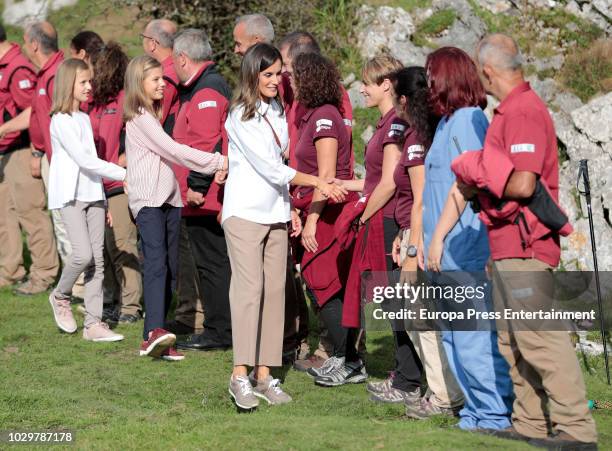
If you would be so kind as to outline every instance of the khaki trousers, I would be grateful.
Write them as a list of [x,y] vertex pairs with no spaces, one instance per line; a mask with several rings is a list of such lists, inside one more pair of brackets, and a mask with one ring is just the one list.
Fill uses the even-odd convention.
[[[428,396],[431,403],[441,408],[454,408],[463,404],[464,400],[463,394],[449,366],[448,360],[442,344],[442,337],[440,331],[407,331],[421,361],[424,369],[428,387]],[[400,250],[400,258],[402,262],[406,257],[407,249],[409,241],[410,229],[403,231]]]
[[142,285],[142,279],[137,242],[137,229],[130,217],[128,203],[128,196],[124,194],[119,194],[108,198],[108,208],[112,217],[112,227],[105,225],[105,266],[104,289],[107,292],[117,291],[120,297],[121,314],[137,315],[141,309]]
[[[597,438],[596,426],[587,405],[585,385],[580,367],[568,333],[564,331],[514,331],[511,325],[501,319],[498,323],[498,340],[500,352],[508,362],[516,398],[513,407],[512,419],[515,429],[520,433],[529,437],[543,438],[555,430],[564,432],[583,442],[595,442]],[[524,303],[536,305],[544,301],[536,298],[547,290],[551,297],[553,287],[551,267],[535,259],[505,259],[493,263],[494,300],[496,311],[507,307],[515,309],[517,304]],[[531,299],[524,294],[534,292]],[[511,273],[521,271],[515,277]]]
[[198,332],[202,331],[204,322],[204,310],[201,295],[199,292],[199,278],[191,248],[189,237],[184,219],[181,219],[181,226],[179,248],[179,266],[177,286],[177,303],[175,311],[175,320],[193,328]]
[[43,183],[40,179],[32,178],[30,170],[30,163],[31,153],[29,148],[23,148],[0,156],[0,277],[12,281],[17,281],[23,278],[26,274],[23,262],[23,245],[21,233],[21,227],[25,231],[28,247],[32,261],[30,269],[30,279],[49,283],[53,283],[59,270],[59,261],[55,246],[55,241],[50,217],[46,207],[46,198]]
[[[59,209],[50,210],[53,226],[53,230],[55,237],[55,242],[57,246],[57,250],[63,266],[65,267],[69,264],[72,251],[70,240]],[[46,190],[48,191],[49,171],[49,160],[45,154],[41,159],[41,176]],[[72,290],[72,295],[84,299],[85,293],[84,275],[82,273],[78,278]]]
[[223,228],[225,233],[232,272],[230,286],[230,306],[231,310],[234,365],[260,366],[282,366],[282,358],[286,271],[288,243],[288,234],[286,224],[282,223],[267,225],[260,224],[232,216],[224,221]]

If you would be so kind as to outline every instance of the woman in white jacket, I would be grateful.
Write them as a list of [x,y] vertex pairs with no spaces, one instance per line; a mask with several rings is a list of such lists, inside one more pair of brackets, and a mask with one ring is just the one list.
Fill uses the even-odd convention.
[[105,218],[105,201],[102,178],[121,181],[125,179],[126,173],[124,168],[97,158],[89,116],[78,110],[81,102],[87,101],[91,90],[91,71],[86,63],[77,59],[68,59],[59,66],[55,79],[50,130],[52,146],[52,156],[49,175],[48,204],[49,209],[59,209],[68,234],[72,249],[71,261],[64,268],[58,285],[49,297],[56,324],[63,332],[74,333],[78,329],[70,307],[71,290],[78,276],[85,270],[85,303],[86,313],[84,323],[83,338],[90,341],[103,342],[123,340],[123,336],[113,332],[101,321],[103,302],[102,287],[104,267],[103,252]]

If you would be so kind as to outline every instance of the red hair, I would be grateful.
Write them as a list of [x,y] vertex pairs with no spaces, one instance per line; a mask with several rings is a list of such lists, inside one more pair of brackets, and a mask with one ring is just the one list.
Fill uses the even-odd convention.
[[485,90],[479,77],[476,66],[468,54],[459,48],[451,47],[443,47],[428,55],[425,67],[427,73],[429,85],[429,95],[432,108],[435,113],[440,116],[450,116],[457,110],[464,107],[473,107],[478,106],[482,109],[486,108],[487,102]]

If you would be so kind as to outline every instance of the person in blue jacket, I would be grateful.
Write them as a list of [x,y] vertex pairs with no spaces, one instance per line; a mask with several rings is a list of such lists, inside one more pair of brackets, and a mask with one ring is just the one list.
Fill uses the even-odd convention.
[[[486,105],[486,94],[479,78],[476,66],[467,54],[458,48],[443,47],[428,56],[426,64],[431,103],[435,111],[441,118],[425,160],[425,186],[423,196],[423,241],[421,258],[432,284],[453,287],[485,285],[484,270],[490,255],[486,227],[458,190],[451,168],[451,161],[464,151],[477,151],[482,149],[489,122],[482,110]],[[485,429],[504,429],[510,427],[513,396],[509,368],[498,349],[496,332],[478,322],[463,323],[458,327],[448,321],[442,333],[444,348],[452,371],[464,394],[465,400],[464,407],[459,413],[459,427],[466,430]],[[437,310],[465,310],[465,306],[458,297],[452,299],[438,299],[436,305]],[[477,307],[481,310],[490,310],[491,299],[488,294]],[[423,413],[415,411],[412,415],[423,418]]]

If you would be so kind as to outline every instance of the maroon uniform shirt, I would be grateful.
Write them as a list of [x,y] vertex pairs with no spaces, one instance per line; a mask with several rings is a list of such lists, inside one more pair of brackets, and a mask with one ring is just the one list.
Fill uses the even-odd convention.
[[[29,61],[22,53],[19,46],[13,43],[8,51],[0,60],[0,124],[4,124],[16,116],[25,109],[31,106],[33,96],[37,78],[35,69]],[[29,140],[27,132],[16,132],[5,135],[0,141],[0,155],[8,151],[29,146]]]
[[413,204],[413,194],[410,176],[408,171],[410,167],[419,166],[424,164],[425,150],[421,140],[413,129],[409,128],[405,136],[401,160],[398,164],[394,173],[394,180],[396,185],[395,206],[395,219],[401,229],[409,229],[411,222],[411,212]]
[[[513,90],[499,105],[494,111],[494,116],[486,135],[483,152],[501,149],[510,157],[516,171],[527,171],[535,173],[544,180],[554,199],[558,202],[558,189],[559,181],[557,143],[553,121],[545,104],[530,87],[529,83],[525,82]],[[552,233],[524,248],[521,241],[519,226],[513,223],[495,224],[488,228],[491,256],[493,260],[512,258],[535,258],[554,267],[558,265],[560,257],[559,234]]]
[[50,126],[51,118],[49,114],[51,110],[54,80],[57,69],[64,59],[63,52],[59,51],[54,53],[39,72],[32,103],[32,111],[30,121],[29,133],[32,143],[37,150],[44,151],[50,162],[52,153],[50,134]]

